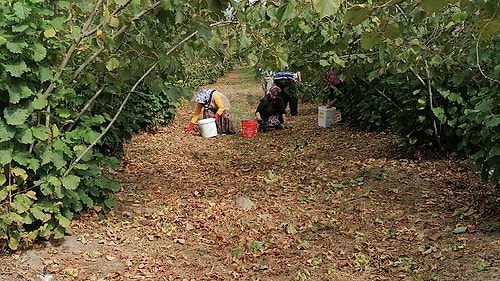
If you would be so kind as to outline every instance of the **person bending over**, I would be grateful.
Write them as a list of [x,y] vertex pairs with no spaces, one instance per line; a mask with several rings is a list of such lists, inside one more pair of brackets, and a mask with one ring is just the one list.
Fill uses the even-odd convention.
[[218,134],[235,134],[236,131],[230,108],[230,103],[227,97],[220,92],[214,89],[200,89],[196,98],[196,105],[190,122],[185,130],[188,134],[193,130],[194,126],[203,113],[203,118],[215,118]]
[[291,127],[287,123],[287,118],[286,114],[285,107],[282,100],[279,96],[280,88],[276,86],[272,86],[266,94],[260,101],[255,113],[255,116],[260,126],[261,130],[265,131],[272,130],[280,128],[287,128]]

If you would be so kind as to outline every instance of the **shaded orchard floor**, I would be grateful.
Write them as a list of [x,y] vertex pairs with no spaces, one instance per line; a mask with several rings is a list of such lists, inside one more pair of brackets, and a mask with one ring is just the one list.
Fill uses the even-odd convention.
[[[497,199],[486,193],[492,188],[481,184],[468,165],[454,158],[424,158],[410,159],[403,154],[399,139],[388,134],[359,132],[343,124],[324,129],[317,126],[317,104],[301,104],[299,115],[289,119],[294,128],[261,134],[256,138],[243,138],[241,134],[205,139],[196,134],[187,135],[182,131],[189,119],[194,104],[186,103],[179,111],[173,123],[152,133],[137,134],[127,146],[123,169],[114,172],[123,184],[116,207],[108,214],[89,213],[82,215],[73,222],[74,235],[54,244],[37,245],[34,249],[0,257],[0,280],[40,280],[38,276],[52,274],[55,280],[497,280],[500,275],[500,224],[490,209]],[[235,121],[250,118],[262,92],[259,83],[241,71],[235,71],[213,84],[231,99]],[[239,198],[247,198],[256,205],[251,210],[238,207],[234,201]],[[454,234],[456,227],[468,227],[464,233]]]

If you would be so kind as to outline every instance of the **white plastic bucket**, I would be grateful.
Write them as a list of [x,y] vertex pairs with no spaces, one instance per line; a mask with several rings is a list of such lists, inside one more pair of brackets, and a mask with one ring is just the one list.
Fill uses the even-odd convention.
[[198,121],[198,124],[200,128],[202,137],[207,138],[209,138],[217,136],[217,127],[215,122],[215,118],[206,118]]
[[333,125],[335,121],[336,109],[337,108],[333,107],[329,108],[325,106],[322,106],[318,107],[318,126],[323,127],[329,127]]

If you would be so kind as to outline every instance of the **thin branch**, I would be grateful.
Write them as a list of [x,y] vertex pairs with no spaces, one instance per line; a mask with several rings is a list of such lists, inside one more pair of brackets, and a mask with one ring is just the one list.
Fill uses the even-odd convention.
[[86,153],[96,145],[109,130],[113,124],[114,124],[118,117],[121,113],[131,94],[135,92],[135,89],[156,66],[158,65],[159,61],[156,61],[141,77],[134,85],[129,92],[121,104],[118,110],[114,116],[102,133],[82,152],[80,154],[69,166],[65,173],[64,172],[63,177],[67,176],[74,166],[76,164],[83,158]]
[[70,131],[77,122],[92,103],[103,91],[107,85],[108,84],[104,84],[94,95],[85,105],[84,108],[83,108],[72,122],[72,124],[68,127],[67,131]]
[[484,77],[489,80],[493,82],[500,83],[500,81],[496,79],[492,78],[485,74],[482,68],[480,63],[479,52],[479,41],[480,37],[479,35],[476,41],[476,47],[475,45],[476,52],[476,60],[477,66],[480,72],[483,76]]
[[427,87],[427,84],[417,72],[411,67],[410,68],[411,72],[413,73],[424,87]]
[[[378,89],[374,87],[372,88],[382,96],[392,103],[395,107],[397,107],[400,111],[404,111],[400,106],[389,97],[383,92]],[[370,85],[369,82],[363,79],[360,79],[368,85]]]
[[434,110],[433,100],[433,96],[431,84],[430,73],[427,61],[425,61],[427,77],[427,81],[428,81],[427,85],[429,97],[429,102],[433,124],[434,131],[437,144],[440,149],[441,147],[441,141],[439,131],[438,131],[436,119],[434,115],[433,108]]
[[[111,13],[111,16],[115,16],[125,8],[132,2],[132,0],[128,0],[127,2],[121,5]],[[91,35],[98,31],[104,24],[104,22],[101,22],[101,23],[92,29],[86,32],[83,37],[86,37]]]

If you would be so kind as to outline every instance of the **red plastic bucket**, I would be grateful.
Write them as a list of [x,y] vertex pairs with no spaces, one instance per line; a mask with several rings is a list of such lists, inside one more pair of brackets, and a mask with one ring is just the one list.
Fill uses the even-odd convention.
[[257,121],[254,119],[250,119],[252,120],[241,120],[242,130],[244,139],[245,138],[250,138],[257,137],[258,133],[257,132]]

